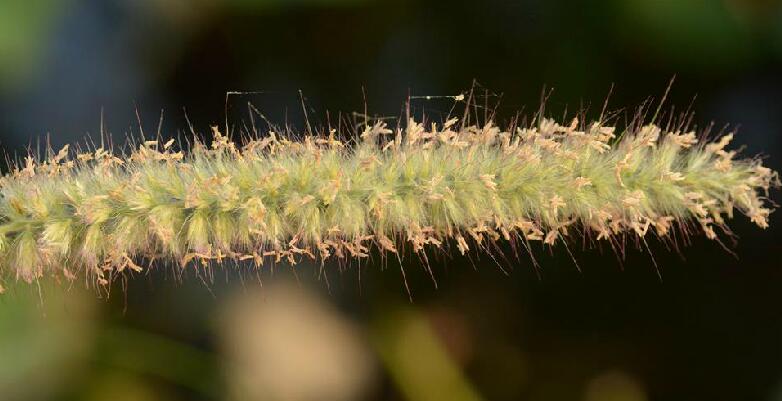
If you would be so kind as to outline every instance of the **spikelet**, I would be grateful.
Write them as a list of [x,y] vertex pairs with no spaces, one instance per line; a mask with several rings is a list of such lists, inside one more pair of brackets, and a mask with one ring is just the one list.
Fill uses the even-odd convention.
[[479,252],[491,241],[538,241],[549,247],[579,234],[597,241],[617,241],[620,237],[669,236],[672,230],[696,227],[709,239],[719,239],[715,227],[727,232],[726,221],[737,209],[762,229],[768,226],[768,189],[779,184],[776,172],[762,166],[758,159],[736,159],[734,151],[725,151],[733,135],[725,136],[712,143],[698,143],[694,133],[667,132],[652,124],[614,136],[615,129],[594,122],[581,132],[577,119],[565,127],[545,118],[535,126],[505,131],[490,122],[482,126],[459,126],[456,119],[428,128],[410,118],[405,127],[391,131],[384,123],[367,124],[354,146],[345,145],[334,131],[296,141],[274,134],[238,145],[213,126],[214,141],[208,147],[196,142],[188,154],[173,151],[173,142],[146,141],[129,155],[120,156],[101,148],[72,158],[67,147],[43,161],[30,157],[0,180],[0,271],[3,277],[32,281],[48,274],[74,279],[79,273],[103,285],[123,271],[142,271],[141,260],[163,259],[177,261],[184,267],[195,261],[253,260],[258,267],[267,259],[294,264],[301,258],[366,258],[372,248],[401,256],[405,248],[421,253],[453,243],[460,253]]

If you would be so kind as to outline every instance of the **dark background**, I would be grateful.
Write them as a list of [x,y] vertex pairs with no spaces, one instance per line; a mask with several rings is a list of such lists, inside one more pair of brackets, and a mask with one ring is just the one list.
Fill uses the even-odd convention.
[[[498,265],[489,258],[438,257],[433,263],[437,288],[414,257],[404,261],[414,301],[410,304],[396,262],[379,260],[350,266],[327,265],[328,284],[313,266],[295,266],[294,288],[315,299],[312,314],[334,316],[332,323],[353,334],[358,357],[345,357],[322,326],[303,318],[297,332],[281,331],[281,345],[258,353],[257,365],[245,365],[252,392],[237,384],[231,347],[248,350],[251,346],[231,334],[251,330],[235,322],[258,321],[260,331],[277,332],[268,307],[238,308],[243,293],[258,293],[267,307],[275,288],[284,288],[294,275],[288,265],[261,272],[263,288],[246,268],[229,266],[214,273],[214,282],[204,283],[194,274],[179,282],[165,266],[116,284],[108,298],[72,285],[13,286],[0,300],[0,399],[85,399],[360,399],[683,400],[782,400],[782,274],[779,245],[781,220],[776,212],[767,231],[759,230],[739,215],[732,224],[739,239],[732,256],[715,243],[697,237],[680,255],[654,243],[651,247],[659,272],[647,251],[631,250],[620,263],[610,250],[574,250],[580,272],[566,252],[537,249],[539,277],[527,255]],[[229,97],[229,123],[237,129],[247,120],[250,101],[274,122],[303,128],[300,90],[312,122],[320,126],[342,113],[367,110],[377,116],[401,116],[408,95],[454,95],[471,88],[475,79],[503,122],[520,110],[537,111],[544,88],[554,89],[546,105],[547,114],[558,117],[584,108],[595,119],[611,89],[608,108],[629,114],[651,97],[658,101],[672,77],[676,76],[665,110],[695,109],[695,124],[738,127],[737,144],[746,145],[744,155],[768,154],[767,165],[779,171],[782,161],[782,2],[771,0],[610,0],[598,2],[526,0],[512,1],[250,0],[38,1],[4,0],[0,6],[0,146],[12,157],[48,140],[56,148],[111,132],[116,141],[155,132],[163,109],[163,137],[190,136],[185,111],[195,130],[207,135],[210,124],[225,123],[226,91],[265,91]],[[413,100],[412,112],[440,118],[452,105],[446,100]],[[331,393],[306,369],[348,373]],[[308,316],[301,307],[279,303],[285,317]],[[293,361],[294,350],[305,356]]]

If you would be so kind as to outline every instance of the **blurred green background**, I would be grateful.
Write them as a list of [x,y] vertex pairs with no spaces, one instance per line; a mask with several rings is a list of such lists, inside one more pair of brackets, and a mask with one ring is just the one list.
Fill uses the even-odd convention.
[[[662,279],[647,253],[632,250],[621,263],[608,249],[576,251],[580,273],[566,252],[537,249],[538,273],[526,255],[498,264],[487,256],[468,258],[430,255],[437,286],[414,257],[404,261],[414,301],[408,301],[397,262],[378,258],[350,266],[326,265],[327,279],[312,265],[266,267],[260,273],[236,265],[214,270],[212,283],[190,271],[182,281],[166,266],[115,283],[108,297],[85,290],[81,282],[12,285],[0,299],[0,400],[579,400],[596,401],[693,400],[782,400],[782,269],[779,256],[782,220],[776,213],[768,230],[759,231],[740,218],[735,221],[738,260],[707,239],[695,238],[682,255],[651,244]],[[228,120],[237,130],[246,120],[249,101],[276,123],[303,127],[299,89],[305,98],[310,119],[320,125],[339,114],[364,110],[379,116],[399,116],[408,95],[451,95],[470,88],[474,78],[500,100],[497,119],[511,118],[518,109],[537,110],[543,86],[554,89],[546,110],[555,117],[584,108],[595,118],[613,84],[609,107],[630,112],[649,96],[660,97],[672,75],[677,77],[668,102],[678,111],[693,107],[697,126],[740,124],[738,139],[747,154],[767,154],[770,167],[782,168],[782,2],[775,0],[437,1],[387,0],[1,0],[0,5],[0,146],[12,157],[48,139],[55,148],[109,132],[117,139],[139,134],[139,122],[148,133],[156,130],[163,109],[162,134],[167,137],[190,135],[186,115],[199,133],[225,120],[225,91],[265,91],[230,98]],[[450,108],[449,102],[414,100],[413,112],[438,117]]]

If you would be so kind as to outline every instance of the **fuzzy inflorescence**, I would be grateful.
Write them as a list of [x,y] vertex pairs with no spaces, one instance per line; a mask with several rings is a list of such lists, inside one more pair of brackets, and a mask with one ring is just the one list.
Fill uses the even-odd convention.
[[29,157],[0,183],[0,269],[9,277],[31,281],[48,274],[73,278],[80,274],[104,284],[126,269],[141,270],[142,260],[172,259],[184,266],[198,261],[251,260],[260,266],[266,258],[294,263],[300,258],[366,258],[372,248],[399,255],[405,247],[415,252],[454,246],[462,254],[501,240],[555,244],[573,237],[616,244],[629,238],[640,240],[651,234],[666,239],[677,233],[701,232],[711,239],[718,239],[715,227],[728,232],[724,220],[740,210],[762,229],[768,226],[767,190],[778,183],[777,175],[756,159],[735,159],[736,152],[726,150],[732,134],[710,142],[699,140],[694,132],[666,132],[654,124],[625,129],[616,139],[614,128],[599,124],[581,125],[575,120],[565,127],[545,118],[531,127],[503,130],[491,123],[479,127],[460,124],[454,119],[427,127],[410,119],[405,126],[392,130],[383,123],[369,124],[350,144],[339,141],[335,131],[294,140],[274,134],[236,144],[213,127],[214,141],[208,146],[197,141],[186,154],[173,151],[173,142],[146,141],[130,154],[116,155],[102,148],[74,155],[67,148],[44,159]]

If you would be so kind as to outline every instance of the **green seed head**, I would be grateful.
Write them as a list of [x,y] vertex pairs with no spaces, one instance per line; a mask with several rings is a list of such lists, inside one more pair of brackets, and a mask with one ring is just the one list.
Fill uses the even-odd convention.
[[252,260],[259,266],[266,259],[294,263],[301,258],[367,258],[372,248],[396,254],[454,247],[462,254],[483,249],[493,241],[541,241],[550,247],[569,238],[584,236],[614,244],[626,236],[641,238],[651,235],[667,239],[674,229],[690,233],[694,227],[710,239],[718,239],[720,231],[727,232],[726,221],[737,209],[762,229],[768,226],[767,189],[778,184],[777,174],[754,159],[736,158],[736,152],[726,149],[733,135],[726,135],[713,142],[700,142],[694,132],[668,132],[653,124],[625,130],[616,140],[616,129],[596,123],[584,125],[575,120],[564,126],[546,118],[534,126],[505,130],[489,122],[482,126],[460,124],[454,119],[427,127],[411,119],[404,127],[393,130],[381,123],[367,125],[351,145],[340,142],[334,132],[292,140],[273,134],[236,145],[214,127],[214,141],[207,147],[197,142],[187,154],[173,151],[173,142],[146,141],[128,155],[116,155],[102,148],[70,158],[69,147],[43,161],[30,157],[0,181],[0,273],[30,282],[48,274],[74,278],[82,274],[104,284],[125,270],[141,270],[140,260],[171,259],[185,266],[194,261]]

